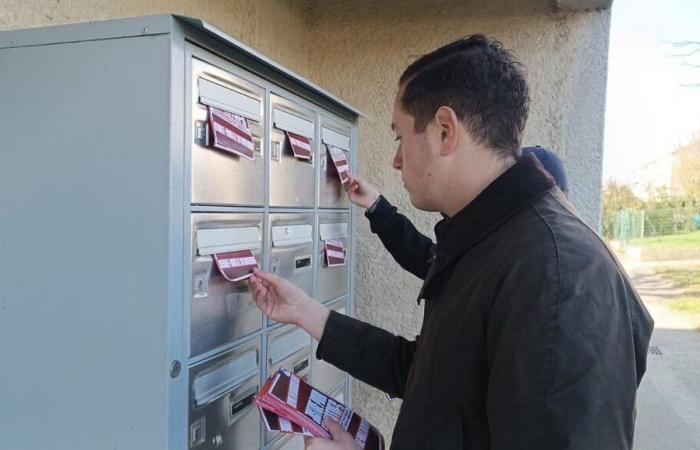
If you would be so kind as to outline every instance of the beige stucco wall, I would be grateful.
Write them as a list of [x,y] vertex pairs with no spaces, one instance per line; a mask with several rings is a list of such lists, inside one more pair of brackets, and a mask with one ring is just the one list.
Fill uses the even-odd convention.
[[[493,35],[514,51],[527,68],[532,96],[531,114],[524,143],[541,144],[555,149],[563,157],[569,173],[572,199],[588,222],[598,224],[609,21],[609,12],[553,13],[551,0],[387,0],[380,2],[365,0],[241,0],[237,1],[129,0],[123,2],[76,0],[0,0],[0,29],[8,29],[169,12],[200,17],[355,105],[375,120],[360,122],[359,174],[371,181],[425,232],[431,234],[437,216],[413,211],[403,190],[399,176],[391,167],[394,145],[390,127],[390,113],[398,76],[413,58],[455,38],[477,32]],[[356,278],[356,312],[358,317],[409,337],[418,334],[422,313],[415,301],[420,281],[402,272],[369,231],[366,221],[358,215]],[[355,382],[355,405],[389,436],[400,402],[389,403],[378,391]]]

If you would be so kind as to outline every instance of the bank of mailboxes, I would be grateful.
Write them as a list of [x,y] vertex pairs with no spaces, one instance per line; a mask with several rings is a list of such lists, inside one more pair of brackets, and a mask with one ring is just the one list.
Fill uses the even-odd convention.
[[[231,282],[219,271],[213,256],[236,251],[249,251],[267,270],[289,280],[320,301],[343,313],[347,312],[349,277],[350,216],[348,203],[333,161],[326,148],[331,145],[347,153],[349,162],[351,126],[281,92],[267,95],[265,89],[221,66],[194,56],[192,63],[192,204],[232,209],[213,212],[193,212],[191,219],[192,291],[190,314],[190,356],[195,362],[190,369],[189,447],[193,449],[238,448],[302,449],[303,441],[300,437],[262,431],[252,399],[263,380],[280,368],[285,368],[316,384],[332,395],[347,401],[348,380],[345,374],[314,358],[311,337],[301,329],[266,319],[256,306],[246,281]],[[210,108],[216,108],[246,120],[252,143],[253,158],[214,148]],[[261,212],[243,212],[240,207],[262,208]],[[265,186],[265,160],[269,166],[268,182]],[[265,144],[266,128],[270,143]]]
[[[340,178],[355,155],[358,111],[200,20],[166,15],[0,33],[0,95],[2,99],[0,192],[9,208],[0,238],[0,247],[15,255],[48,255],[52,269],[32,278],[38,289],[27,289],[27,269],[0,257],[0,270],[11,316],[4,343],[52,366],[52,377],[27,368],[1,375],[10,378],[0,385],[0,435],[9,448],[97,448],[101,446],[152,450],[265,449],[300,449],[304,443],[296,437],[266,434],[253,400],[264,380],[280,367],[287,368],[347,402],[350,393],[348,376],[314,359],[312,338],[300,329],[266,319],[255,303],[245,277],[255,264],[290,281],[318,300],[340,311],[351,311],[350,272],[353,245],[350,208]],[[31,434],[36,416],[15,413],[46,402],[46,391],[57,397],[51,401],[52,433]],[[74,242],[83,242],[91,264],[73,262]],[[97,373],[105,389],[97,394],[81,385]],[[73,139],[68,134],[79,122],[85,138]],[[76,433],[74,423],[90,423],[90,433]],[[42,220],[47,213],[57,218],[47,230]],[[36,319],[62,317],[42,324],[37,334]],[[103,420],[105,408],[118,412]],[[61,180],[55,181],[56,167],[61,168]],[[28,214],[14,214],[13,204]],[[69,387],[64,379],[77,380]]]

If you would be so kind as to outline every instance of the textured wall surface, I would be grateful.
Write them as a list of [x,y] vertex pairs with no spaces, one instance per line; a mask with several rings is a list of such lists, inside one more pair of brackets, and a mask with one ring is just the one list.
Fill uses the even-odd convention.
[[[373,183],[426,233],[432,236],[432,227],[439,217],[413,210],[404,192],[399,174],[390,167],[395,145],[390,127],[391,109],[399,75],[414,58],[458,37],[478,32],[495,36],[511,49],[526,67],[533,101],[524,144],[540,144],[555,149],[563,159],[569,174],[572,200],[589,224],[598,227],[609,19],[609,11],[556,12],[553,0],[387,0],[380,2],[365,0],[242,0],[238,1],[130,0],[119,2],[76,0],[0,0],[0,29],[7,29],[168,12],[200,17],[315,82],[369,114],[375,121],[361,120],[359,174]],[[418,334],[423,310],[414,302],[421,282],[400,270],[370,231],[365,219],[358,215],[356,286],[356,314],[362,319],[409,337]],[[355,382],[356,406],[390,437],[400,401],[389,402],[378,391]]]

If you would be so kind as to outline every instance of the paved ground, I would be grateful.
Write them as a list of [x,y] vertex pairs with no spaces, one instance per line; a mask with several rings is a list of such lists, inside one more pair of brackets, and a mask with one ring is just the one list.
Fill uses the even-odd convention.
[[[647,370],[640,387],[638,398],[638,410],[635,443],[635,450],[700,450],[700,332],[697,331],[698,323],[670,310],[664,305],[682,292],[654,272],[654,266],[650,264],[627,264],[626,268],[655,320],[655,330],[652,338]],[[688,262],[673,263],[687,265]]]

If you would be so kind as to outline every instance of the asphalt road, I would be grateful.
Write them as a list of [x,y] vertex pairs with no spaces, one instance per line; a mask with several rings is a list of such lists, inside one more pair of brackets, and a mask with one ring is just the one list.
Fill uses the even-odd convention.
[[667,301],[683,293],[669,282],[656,274],[651,264],[628,265],[627,269],[644,301],[655,320],[655,330],[652,337],[647,369],[638,392],[635,450],[700,450],[700,333],[697,329],[699,323],[666,308]]

